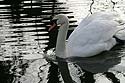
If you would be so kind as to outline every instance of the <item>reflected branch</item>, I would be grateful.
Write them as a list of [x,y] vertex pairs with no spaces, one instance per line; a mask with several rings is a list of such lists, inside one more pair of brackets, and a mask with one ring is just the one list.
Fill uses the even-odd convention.
[[114,2],[113,0],[111,0],[111,2],[113,5],[113,10],[114,8],[117,3],[118,2]]
[[108,79],[114,83],[120,83],[120,80],[117,78],[116,77],[113,73],[109,72],[105,72],[104,74]]
[[94,4],[94,0],[92,0],[92,3],[90,5],[90,10],[89,10],[92,15],[92,5]]

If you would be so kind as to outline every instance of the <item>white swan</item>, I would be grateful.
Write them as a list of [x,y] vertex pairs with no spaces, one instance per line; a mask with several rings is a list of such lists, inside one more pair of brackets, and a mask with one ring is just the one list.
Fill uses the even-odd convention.
[[114,36],[114,35],[119,38],[123,40],[125,40],[125,34],[123,28],[125,27],[121,26],[120,25],[118,21],[120,20],[116,19],[119,17],[114,13],[109,13],[111,14],[104,12],[98,12],[86,17],[75,29],[72,33],[68,39],[67,45],[65,41],[66,39],[66,35],[68,30],[69,24],[68,18],[64,15],[57,15],[52,19],[57,21],[48,29],[51,30],[57,25],[61,25],[60,26],[57,39],[56,50],[56,56],[60,57],[60,58],[77,57],[88,57],[93,56],[102,52],[103,51],[110,50],[115,44],[116,46],[116,39],[112,37]]

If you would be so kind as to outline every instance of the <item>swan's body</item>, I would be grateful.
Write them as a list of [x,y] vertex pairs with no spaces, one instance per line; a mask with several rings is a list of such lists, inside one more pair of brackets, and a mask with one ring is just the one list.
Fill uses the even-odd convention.
[[85,18],[72,33],[69,38],[67,44],[65,44],[66,35],[68,30],[68,18],[66,16],[62,15],[58,15],[53,19],[57,19],[57,24],[61,24],[61,26],[59,30],[57,41],[56,50],[56,54],[57,56],[62,58],[75,57],[88,57],[93,56],[102,52],[103,51],[109,50],[117,43],[115,38],[112,37],[115,35],[119,38],[123,40],[125,39],[125,34],[122,33],[125,32],[125,31],[121,30],[123,31],[120,30],[124,28],[118,23],[118,22],[114,20],[117,16],[114,14],[109,14],[102,12],[101,13],[97,13],[93,14],[90,16]]

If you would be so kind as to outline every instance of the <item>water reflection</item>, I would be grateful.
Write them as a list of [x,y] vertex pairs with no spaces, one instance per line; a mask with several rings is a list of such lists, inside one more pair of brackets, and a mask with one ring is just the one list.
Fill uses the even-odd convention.
[[[124,65],[120,65],[120,64],[124,64],[124,60],[123,58],[125,57],[124,54],[124,45],[117,45],[109,51],[104,52],[98,55],[91,57],[88,58],[76,57],[69,58],[65,60],[60,58],[57,58],[59,69],[61,72],[61,74],[65,82],[66,83],[72,83],[74,79],[76,82],[77,83],[84,83],[82,82],[89,83],[95,83],[97,80],[98,79],[94,77],[100,73],[102,74],[98,77],[100,77],[104,75],[108,80],[105,82],[112,81],[114,83],[120,83],[119,81],[120,79],[121,82],[121,83],[124,81],[121,81],[121,80],[125,79],[124,75],[125,71],[125,67]],[[118,73],[123,75],[117,78]],[[103,78],[104,80],[104,77]]]
[[123,48],[123,46],[118,45],[114,47],[114,49],[113,47],[111,51],[102,52],[102,53],[92,57],[87,58],[77,57],[70,58],[70,62],[71,61],[78,65],[82,68],[88,71],[95,73],[100,73],[108,71],[108,70],[116,65],[120,64],[121,62],[121,58],[125,56],[121,53],[121,51]]
[[28,67],[24,69],[26,69],[26,70],[25,74],[21,76],[18,80],[15,81],[18,83],[18,82],[25,83],[46,83],[47,81],[47,77],[49,73],[48,73],[50,65],[44,60],[43,59],[40,59],[36,60],[30,60],[28,63]]
[[0,61],[0,78],[1,82],[6,83],[12,83],[14,75],[9,73],[9,71],[11,67],[11,61],[7,61],[7,62]]
[[[125,70],[124,66],[124,46],[118,46],[114,47],[111,51],[103,53],[94,57],[88,58],[70,58],[68,64],[67,62],[59,61],[59,67],[61,68],[59,72],[58,66],[58,65],[52,62],[48,62],[44,59],[40,48],[44,48],[46,47],[45,43],[48,41],[43,41],[41,40],[46,40],[48,39],[48,35],[51,35],[50,40],[51,44],[45,49],[47,50],[50,48],[55,47],[55,42],[58,31],[56,31],[52,33],[46,33],[47,29],[45,29],[49,23],[49,22],[53,15],[61,13],[68,14],[70,19],[76,18],[80,23],[80,19],[84,18],[90,11],[91,0],[78,0],[80,1],[74,0],[61,0],[59,1],[64,1],[68,4],[64,4],[60,6],[63,8],[59,8],[61,3],[56,4],[50,1],[58,1],[56,0],[45,0],[39,1],[41,0],[35,1],[31,0],[27,1],[23,0],[18,0],[16,1],[12,0],[12,2],[9,0],[0,0],[0,4],[4,5],[5,6],[0,6],[0,35],[1,33],[0,40],[0,57],[2,61],[0,63],[0,81],[4,82],[5,83],[64,83],[64,81],[68,83],[71,83],[75,81],[77,83],[92,83],[96,82],[103,83],[104,76],[102,78],[102,75],[104,75],[111,80],[115,83],[115,82],[119,83],[119,78],[121,82],[122,83],[124,83],[125,80],[124,75]],[[119,5],[124,2],[122,0],[116,3],[114,7],[113,4],[109,1],[111,0],[100,1],[102,0],[98,1],[94,0],[96,1],[92,7],[92,12],[99,11],[102,9],[104,10],[109,8],[110,9],[119,7],[120,9],[124,10],[124,6]],[[77,21],[71,20],[70,21],[70,27],[76,27],[75,22]],[[96,74],[94,73],[99,73],[102,72],[106,72],[101,75],[100,74]],[[70,14],[72,12],[67,12],[67,10],[70,11],[74,11],[74,13]],[[54,7],[59,10],[54,11]],[[108,2],[111,6],[107,6]],[[71,7],[68,9],[64,7],[66,7]],[[110,71],[112,73],[110,73],[106,71]],[[125,12],[121,12],[124,17],[123,13]],[[83,10],[83,6],[84,8],[86,10]],[[61,74],[60,71],[61,71],[63,72]],[[106,83],[107,81],[104,80]],[[107,3],[102,3],[105,2]],[[101,6],[103,7],[98,7]],[[101,80],[100,82],[98,81]]]
[[[1,73],[2,75],[0,79],[5,83],[21,83],[19,82],[26,83],[30,83],[28,82],[36,83],[41,82],[46,83],[48,73],[45,72],[50,68],[46,66],[49,64],[42,66],[42,62],[47,63],[47,61],[42,59],[43,60],[38,60],[39,63],[40,61],[39,65],[37,64],[37,59],[43,58],[42,52],[45,47],[47,46],[46,43],[48,42],[48,38],[47,25],[48,25],[52,15],[57,14],[58,14],[61,9],[62,8],[56,8],[56,12],[54,8],[63,3],[55,3],[58,1],[54,0],[53,1],[49,0],[42,1],[28,0],[16,0],[18,1],[10,0],[0,0],[0,40],[0,60],[4,63],[2,64],[1,65]],[[46,74],[46,78],[45,80],[45,74],[43,77],[44,72]],[[6,77],[3,79],[2,76]],[[10,63],[7,62],[10,61]],[[36,69],[34,68],[35,66],[36,68]],[[44,69],[45,66],[45,71]],[[34,60],[35,58],[35,62]]]

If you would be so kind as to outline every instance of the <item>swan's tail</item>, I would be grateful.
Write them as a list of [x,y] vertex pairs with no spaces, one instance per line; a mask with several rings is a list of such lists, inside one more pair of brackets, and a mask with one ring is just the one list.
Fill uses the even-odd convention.
[[119,30],[116,32],[114,36],[121,40],[125,40],[125,28],[123,24],[122,26],[118,26]]

